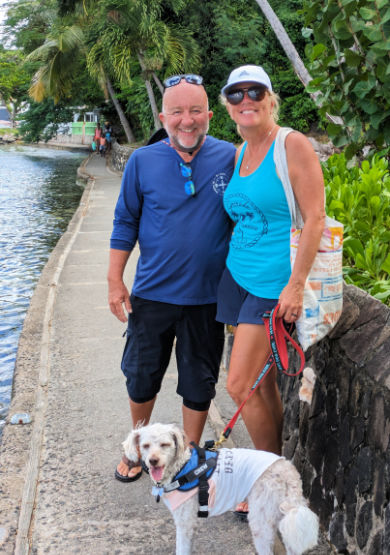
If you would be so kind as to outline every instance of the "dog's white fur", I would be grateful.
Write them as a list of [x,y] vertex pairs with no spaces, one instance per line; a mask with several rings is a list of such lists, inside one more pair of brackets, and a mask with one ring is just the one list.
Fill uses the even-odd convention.
[[316,375],[313,369],[307,366],[303,371],[301,382],[301,385],[299,391],[299,399],[304,402],[311,404],[316,380]]
[[[248,496],[249,513],[248,518],[256,551],[262,555],[271,555],[277,526],[280,532],[288,555],[298,555],[315,546],[318,540],[318,518],[308,507],[303,495],[300,477],[292,463],[284,459],[279,459],[268,468],[255,483]],[[123,444],[126,456],[133,461],[138,461],[141,456],[149,470],[152,481],[157,484],[153,477],[159,475],[158,486],[168,485],[190,457],[190,449],[186,446],[184,434],[176,425],[156,423],[133,430]],[[198,498],[195,494],[172,512],[176,526],[176,553],[182,555],[191,554],[191,544],[194,528],[197,522]]]

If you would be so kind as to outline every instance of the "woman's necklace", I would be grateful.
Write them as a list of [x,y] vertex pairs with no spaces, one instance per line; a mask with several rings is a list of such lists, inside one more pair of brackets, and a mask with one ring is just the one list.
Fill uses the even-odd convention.
[[[271,135],[276,126],[275,124],[271,129],[266,135],[265,138],[261,141],[260,146],[261,148],[263,145]],[[251,164],[251,159],[250,156],[245,167],[246,171],[248,171]],[[249,152],[248,153],[249,155]]]

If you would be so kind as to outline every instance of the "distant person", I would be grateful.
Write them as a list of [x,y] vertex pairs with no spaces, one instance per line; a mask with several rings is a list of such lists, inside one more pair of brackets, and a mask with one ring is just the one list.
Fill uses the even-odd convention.
[[[278,315],[288,322],[295,322],[302,312],[304,285],[318,248],[325,221],[323,177],[319,161],[308,139],[298,131],[288,134],[285,142],[290,180],[304,223],[294,266],[292,272],[290,261],[290,240],[291,218],[283,185],[275,167],[274,156],[275,140],[280,128],[277,123],[278,99],[272,89],[270,78],[261,66],[247,65],[233,70],[221,92],[229,115],[237,125],[244,142],[237,151],[234,174],[224,194],[225,209],[235,224],[229,247],[225,270],[218,289],[218,321],[234,326],[234,341],[231,355],[227,385],[228,392],[238,407],[243,402],[270,355],[270,349],[262,314],[280,304]],[[276,379],[276,370],[274,365],[256,392],[243,407],[241,413],[255,448],[280,454],[283,410]],[[237,507],[238,512],[247,512],[247,504]]]
[[[110,310],[122,323],[128,320],[127,339],[121,365],[126,381],[133,425],[148,423],[170,359],[175,339],[178,374],[177,392],[183,399],[183,426],[189,441],[199,442],[215,390],[224,342],[224,326],[215,321],[217,285],[224,267],[230,231],[229,219],[223,208],[222,195],[233,171],[235,148],[230,144],[206,135],[212,115],[201,77],[196,75],[177,75],[164,81],[163,109],[159,116],[169,137],[138,149],[131,155],[124,172],[121,190],[115,211],[108,275]],[[124,457],[114,473],[118,480],[129,482],[138,479],[142,474],[141,461],[134,465]],[[124,270],[137,240],[141,249],[131,296],[124,282]]]
[[101,156],[104,157],[106,153],[106,144],[107,146],[106,137],[104,131],[101,136],[99,150]]
[[100,123],[98,122],[94,132],[94,136],[93,140],[95,141],[98,152],[100,149],[100,142],[102,134],[102,131]]
[[111,125],[109,121],[106,121],[104,125],[104,130],[106,141],[106,151],[107,153],[111,150],[113,134],[113,130]]

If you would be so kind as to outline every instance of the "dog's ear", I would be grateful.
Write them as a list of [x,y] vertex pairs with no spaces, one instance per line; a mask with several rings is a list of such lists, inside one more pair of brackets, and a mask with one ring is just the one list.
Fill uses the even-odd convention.
[[126,457],[130,459],[131,461],[136,462],[140,459],[140,450],[139,446],[140,434],[140,429],[132,430],[126,439],[122,444]]
[[175,445],[175,455],[176,457],[180,454],[185,450],[185,439],[183,431],[178,427],[174,425],[172,428],[171,432]]

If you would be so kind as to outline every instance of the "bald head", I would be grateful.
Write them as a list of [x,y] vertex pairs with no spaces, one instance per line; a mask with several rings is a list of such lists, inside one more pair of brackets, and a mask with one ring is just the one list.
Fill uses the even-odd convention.
[[184,79],[179,84],[165,89],[163,97],[163,104],[162,111],[159,116],[173,145],[179,150],[183,152],[192,152],[199,149],[208,130],[209,121],[212,117],[212,113],[208,108],[208,99],[204,86],[187,83]]
[[208,111],[208,97],[203,85],[190,84],[183,79],[179,84],[165,89],[163,95],[162,110],[163,114],[168,109],[177,103],[181,104],[186,98],[187,100],[189,96],[193,102],[203,106]]

